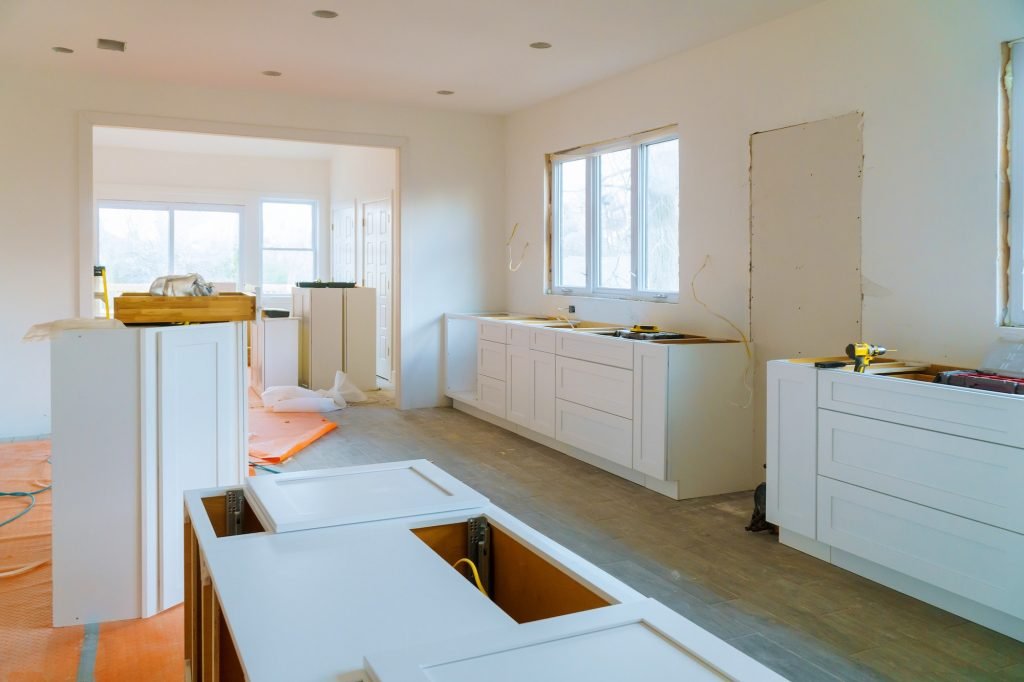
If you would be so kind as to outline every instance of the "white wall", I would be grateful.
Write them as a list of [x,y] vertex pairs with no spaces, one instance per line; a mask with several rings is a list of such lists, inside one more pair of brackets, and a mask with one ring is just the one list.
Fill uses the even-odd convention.
[[[1000,42],[1024,36],[1024,3],[1019,0],[830,0],[770,23],[672,57],[512,115],[507,124],[506,226],[519,222],[532,243],[523,268],[507,276],[509,306],[517,311],[548,312],[573,301],[581,318],[620,322],[654,322],[664,327],[736,337],[734,332],[705,312],[690,296],[690,280],[708,253],[712,263],[697,282],[698,294],[714,308],[747,329],[749,287],[749,137],[752,133],[859,111],[864,112],[863,255],[865,340],[900,349],[900,356],[974,367],[997,332],[998,156]],[[679,123],[681,143],[681,303],[646,304],[544,295],[544,154],[670,124]]]
[[[241,272],[243,286],[260,284],[259,204],[262,199],[311,199],[318,203],[318,277],[326,277],[329,270],[330,246],[329,240],[331,160],[276,158],[190,153],[123,147],[95,146],[93,154],[93,178],[96,198],[100,200],[119,200],[217,203],[243,206],[243,234]],[[291,300],[289,296],[264,300],[266,307],[290,307]]]
[[22,345],[20,338],[31,324],[78,314],[78,213],[77,124],[80,111],[98,111],[317,130],[400,136],[407,139],[401,159],[402,346],[402,407],[442,404],[440,315],[446,311],[499,307],[504,299],[504,281],[500,275],[503,203],[503,124],[501,118],[348,102],[336,99],[201,88],[46,72],[7,69],[0,87],[0,270],[0,289],[18,294],[10,298],[0,322],[0,438],[48,433],[50,380],[47,344]]
[[355,201],[370,201],[388,198],[395,188],[396,168],[396,156],[392,150],[353,146],[337,148],[332,156],[330,181],[332,205]]

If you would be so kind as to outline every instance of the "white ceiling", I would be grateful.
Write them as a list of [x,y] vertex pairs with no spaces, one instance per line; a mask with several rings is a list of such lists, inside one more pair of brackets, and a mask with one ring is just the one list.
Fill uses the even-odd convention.
[[352,147],[318,143],[223,135],[127,128],[97,127],[93,129],[93,146],[127,148],[169,152],[207,154],[233,156],[293,159],[312,160],[329,160],[338,152]]
[[[506,113],[814,4],[813,0],[0,0],[0,62],[9,68],[37,66],[211,86],[314,94],[490,113]],[[126,41],[125,54],[96,49],[98,37]],[[339,18],[324,20],[310,15],[317,8],[338,11]],[[60,45],[75,49],[74,55],[56,54],[49,48]],[[529,49],[529,42],[552,42],[549,50]],[[264,69],[284,72],[278,79],[260,75]],[[445,97],[434,94],[443,88],[457,94]]]

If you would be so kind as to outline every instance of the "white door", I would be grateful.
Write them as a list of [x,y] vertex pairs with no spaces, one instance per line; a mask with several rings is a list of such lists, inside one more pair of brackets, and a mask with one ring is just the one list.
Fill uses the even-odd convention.
[[390,199],[363,204],[363,260],[364,286],[375,288],[378,296],[376,353],[377,375],[389,382],[392,377],[391,365],[392,331],[391,317],[392,305],[392,238],[391,205]]
[[356,243],[356,211],[354,203],[349,205],[336,208],[332,211],[331,250],[331,277],[334,281],[357,282],[356,262],[358,253]]
[[506,363],[507,416],[508,420],[523,426],[531,427],[531,417],[533,398],[533,377],[531,369],[531,351],[527,348],[516,346],[507,346]]
[[184,490],[238,484],[240,480],[239,452],[245,445],[241,440],[239,422],[244,409],[239,403],[245,394],[240,388],[238,373],[242,370],[236,324],[195,325],[162,330],[157,335],[156,373],[159,423],[157,460],[159,495],[159,611],[173,606],[183,600],[183,494]]

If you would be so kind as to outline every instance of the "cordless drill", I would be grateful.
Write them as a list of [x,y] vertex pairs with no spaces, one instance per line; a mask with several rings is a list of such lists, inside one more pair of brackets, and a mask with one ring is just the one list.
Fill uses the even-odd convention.
[[883,355],[887,352],[886,348],[866,343],[861,342],[850,344],[846,348],[846,355],[855,362],[854,371],[862,374],[876,357]]

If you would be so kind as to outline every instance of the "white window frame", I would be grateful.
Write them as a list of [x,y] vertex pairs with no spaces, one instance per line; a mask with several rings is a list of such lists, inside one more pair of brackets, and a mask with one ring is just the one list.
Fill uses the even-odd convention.
[[94,221],[95,228],[93,261],[102,264],[99,259],[100,245],[100,210],[105,208],[116,209],[160,210],[168,212],[168,260],[166,274],[188,274],[174,272],[174,248],[175,224],[174,215],[175,211],[199,211],[233,213],[238,214],[238,271],[234,284],[240,287],[245,280],[244,274],[245,262],[245,241],[244,206],[229,204],[195,203],[187,202],[165,202],[122,200],[105,200],[96,201]]
[[[304,198],[267,196],[259,199],[257,208],[259,224],[258,276],[259,287],[261,291],[265,289],[265,283],[263,277],[264,251],[289,251],[304,252],[311,251],[313,258],[313,281],[317,280],[320,276],[319,250],[320,232],[319,200]],[[285,247],[268,247],[264,246],[263,229],[263,206],[268,203],[281,204],[303,204],[312,206],[311,226],[312,234],[311,248]],[[264,294],[270,296],[286,296],[289,294]]]
[[1009,67],[1011,75],[1008,85],[1010,116],[1008,123],[1009,145],[1009,210],[1007,236],[1009,250],[1007,287],[1007,311],[1004,324],[1016,327],[1024,327],[1024,39],[1010,43],[1010,56]]
[[[643,174],[648,146],[679,139],[677,127],[671,126],[612,141],[548,155],[549,197],[549,209],[548,213],[550,265],[546,293],[556,295],[599,297],[675,303],[679,301],[679,292],[640,289],[640,283],[646,281],[645,220],[646,180]],[[599,287],[600,245],[598,227],[600,219],[598,203],[593,192],[600,184],[600,165],[596,161],[600,155],[631,148],[631,287],[627,289]],[[586,220],[585,233],[587,273],[585,286],[561,286],[561,262],[560,213],[558,202],[561,195],[561,164],[582,159],[587,159]]]

